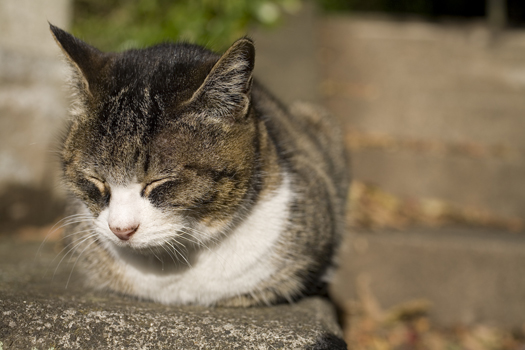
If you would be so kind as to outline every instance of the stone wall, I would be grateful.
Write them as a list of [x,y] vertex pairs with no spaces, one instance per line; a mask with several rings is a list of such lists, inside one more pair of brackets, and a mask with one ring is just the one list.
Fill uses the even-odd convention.
[[59,214],[60,197],[55,174],[56,164],[53,152],[53,145],[59,137],[59,130],[66,116],[67,109],[66,94],[64,87],[65,74],[59,51],[48,29],[48,21],[65,28],[69,27],[70,17],[70,0],[41,1],[37,0],[5,0],[0,3],[0,219],[2,231],[9,230],[19,224],[39,224],[51,221]]

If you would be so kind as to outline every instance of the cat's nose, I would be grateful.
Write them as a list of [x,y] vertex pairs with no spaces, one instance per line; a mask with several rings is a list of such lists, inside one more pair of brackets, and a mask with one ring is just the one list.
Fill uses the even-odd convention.
[[138,225],[131,227],[124,228],[116,227],[109,225],[110,230],[121,240],[122,240],[126,241],[130,239],[133,234],[137,231],[138,227]]

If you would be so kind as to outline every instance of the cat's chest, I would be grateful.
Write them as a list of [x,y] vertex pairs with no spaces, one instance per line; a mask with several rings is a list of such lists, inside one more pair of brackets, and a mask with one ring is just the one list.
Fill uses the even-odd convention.
[[121,270],[126,281],[132,288],[134,294],[163,303],[187,303],[212,304],[221,299],[243,294],[254,290],[262,281],[266,280],[276,273],[278,267],[277,260],[279,255],[274,253],[280,238],[289,225],[290,207],[294,194],[290,187],[290,180],[285,177],[279,188],[262,199],[256,204],[244,220],[231,232],[225,237],[220,238],[220,243],[206,249],[202,249],[190,263],[190,267],[171,272],[168,267],[163,270],[156,270],[146,266],[128,263],[123,258],[120,262]]

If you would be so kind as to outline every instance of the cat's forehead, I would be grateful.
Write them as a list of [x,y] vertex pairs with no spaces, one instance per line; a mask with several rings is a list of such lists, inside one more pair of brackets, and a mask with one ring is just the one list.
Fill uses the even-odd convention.
[[217,54],[198,46],[186,44],[162,44],[145,49],[125,51],[114,56],[111,68],[107,73],[109,82],[111,82],[117,93],[122,86],[135,86],[140,89],[148,85],[153,93],[159,93],[172,91],[178,88],[193,87],[203,81],[219,57]]
[[198,46],[186,44],[163,44],[146,49],[126,51],[115,55],[101,79],[103,93],[96,96],[95,104],[99,106],[99,116],[103,119],[115,114],[126,114],[128,118],[139,118],[155,114],[159,117],[164,108],[173,107],[190,98],[193,93],[203,82],[218,58],[216,54]]
[[191,45],[165,44],[142,50],[132,50],[115,55],[99,81],[102,86],[98,93],[93,96],[93,108],[85,113],[95,119],[96,131],[100,137],[107,137],[110,142],[115,142],[120,139],[138,138],[135,143],[143,144],[167,118],[173,118],[171,111],[181,103],[190,98],[195,90],[202,84],[217,58],[216,55],[204,49]]

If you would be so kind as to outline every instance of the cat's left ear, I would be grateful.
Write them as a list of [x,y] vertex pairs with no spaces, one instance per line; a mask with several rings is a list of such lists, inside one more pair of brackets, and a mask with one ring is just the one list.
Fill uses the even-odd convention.
[[243,38],[236,41],[223,55],[213,67],[203,83],[188,102],[205,109],[213,117],[234,121],[245,116],[248,111],[250,103],[250,94],[252,82],[252,75],[254,66],[255,52],[253,41],[247,38]]

